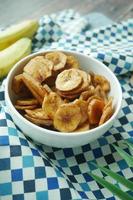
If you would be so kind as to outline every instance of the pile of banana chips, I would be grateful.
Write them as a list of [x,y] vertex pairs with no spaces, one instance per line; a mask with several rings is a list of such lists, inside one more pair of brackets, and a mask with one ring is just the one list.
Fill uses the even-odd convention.
[[36,56],[29,61],[23,68],[23,73],[15,76],[12,83],[12,87],[14,91],[17,95],[18,99],[15,103],[16,109],[26,118],[33,123],[39,126],[52,130],[63,132],[73,132],[86,131],[96,127],[106,122],[112,115],[114,111],[112,104],[113,98],[109,97],[110,85],[109,81],[104,76],[96,74],[92,72],[87,73],[87,72],[83,70],[78,61],[77,58],[70,54],[67,55],[62,52],[56,51],[52,51],[39,56]]

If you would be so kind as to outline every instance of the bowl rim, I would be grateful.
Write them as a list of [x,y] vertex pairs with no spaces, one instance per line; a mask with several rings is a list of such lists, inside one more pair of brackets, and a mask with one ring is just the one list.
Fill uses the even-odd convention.
[[[122,90],[119,82],[116,76],[115,75],[106,65],[90,55],[83,54],[83,53],[70,50],[58,50],[52,49],[50,50],[42,50],[31,54],[25,57],[16,63],[10,71],[7,77],[5,87],[5,100],[9,102],[8,103],[11,108],[17,117],[29,126],[31,126],[41,132],[47,132],[48,134],[55,135],[63,137],[67,137],[66,136],[70,137],[89,134],[93,134],[95,130],[96,131],[97,131],[103,128],[108,124],[116,118],[121,108],[122,100]],[[61,51],[65,53],[70,53],[86,57],[87,59],[89,58],[102,66],[113,78],[117,84],[117,87],[119,91],[119,102],[115,110],[115,111],[109,120],[108,120],[103,124],[93,129],[85,131],[77,132],[60,132],[52,130],[47,129],[39,126],[31,122],[25,118],[17,111],[12,103],[10,98],[9,96],[8,87],[11,76],[13,72],[20,64],[28,59],[40,54],[50,52],[52,51]]]

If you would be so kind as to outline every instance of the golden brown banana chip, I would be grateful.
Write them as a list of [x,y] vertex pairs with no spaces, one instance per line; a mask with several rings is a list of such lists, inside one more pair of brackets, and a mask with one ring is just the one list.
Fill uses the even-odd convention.
[[76,105],[72,103],[68,103],[70,104],[63,104],[60,106],[55,114],[54,119],[54,127],[58,130],[64,132],[70,132],[75,130],[79,124],[81,119],[81,113],[80,108]]
[[78,72],[79,72],[80,76],[81,74],[82,80],[81,84],[78,84],[80,85],[76,88],[72,90],[68,91],[62,91],[61,90],[62,94],[69,95],[76,95],[76,94],[80,95],[80,93],[86,90],[88,90],[89,85],[88,76],[86,72],[81,70],[76,69],[78,70],[74,69]]
[[74,68],[78,69],[80,66],[78,60],[72,55],[67,55],[67,58],[65,68],[70,69],[70,68]]
[[90,126],[88,121],[86,121],[86,122],[79,126],[77,128],[74,132],[79,132],[86,131],[90,129]]
[[89,89],[81,93],[79,99],[87,101],[89,97],[93,96],[95,91],[95,89],[92,85],[87,88]]
[[60,95],[60,96],[69,100],[72,100],[78,97],[80,95],[78,94],[73,94],[75,95],[70,94],[66,94],[58,90],[55,90],[58,92],[56,93]]
[[29,109],[29,110],[33,109],[37,107],[37,105],[22,105],[24,106],[20,105],[15,105],[15,108],[19,110],[24,110]]
[[38,101],[35,99],[20,99],[22,100],[17,100],[16,103],[16,105],[23,106],[37,105],[38,105]]
[[38,56],[34,58],[29,61],[24,68],[24,72],[25,72],[30,75],[36,80],[41,83],[47,78],[51,76],[52,76],[53,62],[47,59],[46,59],[42,56]]
[[43,87],[47,92],[48,93],[52,92],[52,89],[46,84],[44,84]]
[[102,98],[96,95],[92,95],[94,96],[90,96],[87,101],[88,103],[88,104],[94,99],[102,100]]
[[13,80],[12,87],[15,93],[18,94],[22,89],[24,85],[23,80],[23,74],[18,74],[20,75],[15,76]]
[[48,92],[44,89],[46,88],[43,88],[41,84],[35,80],[29,75],[25,73],[23,73],[23,80],[25,84],[31,92],[35,98],[38,98],[36,99],[40,102],[38,103],[42,103],[42,101],[44,97],[47,93]]
[[54,92],[52,92],[50,93],[44,97],[43,104],[42,103],[42,108],[47,115],[52,119],[54,118],[55,113],[60,105],[64,103],[60,96]]
[[108,107],[105,108],[107,109],[104,109],[101,117],[99,123],[99,125],[101,125],[106,122],[106,121],[110,119],[110,118],[113,114],[113,110],[112,106],[108,106]]
[[57,51],[58,52],[54,52],[46,53],[45,58],[53,62],[54,64],[53,70],[55,71],[63,69],[65,66],[67,57],[64,53]]
[[89,123],[92,124],[98,124],[102,115],[103,111],[105,105],[103,100],[95,99],[93,99],[89,102],[88,107],[88,113]]
[[76,104],[80,109],[82,118],[81,116],[81,120],[79,124],[80,125],[87,121],[88,117],[88,103],[86,101],[79,99],[77,99],[72,103]]
[[110,83],[109,82],[104,76],[95,74],[93,78],[93,82],[94,86],[100,85],[102,89],[106,92],[109,92],[110,90]]
[[30,116],[26,114],[24,115],[25,117],[26,118],[30,121],[37,125],[46,126],[51,126],[53,124],[52,120],[48,119],[41,119],[30,117]]
[[77,88],[82,82],[82,78],[77,69],[67,69],[69,70],[65,70],[58,75],[55,83],[56,84],[56,88],[61,91],[70,91]]
[[41,109],[43,108],[39,108],[32,110],[27,110],[29,109],[25,110],[25,111],[29,117],[37,118],[38,119],[43,119],[41,120],[45,119],[49,119],[49,116],[44,112],[45,111]]
[[106,101],[107,103],[107,96],[105,92],[100,85],[97,85],[95,89],[95,95],[96,95],[103,99],[105,103]]

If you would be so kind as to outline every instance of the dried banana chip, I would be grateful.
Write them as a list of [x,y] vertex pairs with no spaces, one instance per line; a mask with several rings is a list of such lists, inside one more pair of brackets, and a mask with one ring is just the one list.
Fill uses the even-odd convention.
[[76,95],[76,94],[80,95],[80,93],[86,90],[88,90],[89,84],[87,73],[84,71],[80,70],[76,69],[78,70],[75,69],[80,75],[82,79],[81,85],[80,83],[79,86],[76,88],[72,90],[68,91],[62,91],[62,94],[69,95]]
[[89,86],[88,88],[89,89],[81,93],[79,99],[87,101],[89,97],[93,96],[95,92],[95,88],[93,86]]
[[70,94],[66,94],[58,90],[56,90],[58,94],[62,97],[67,99],[72,100],[78,97],[80,95],[78,94],[73,94],[75,95]]
[[100,119],[99,124],[100,125],[101,125],[106,122],[106,121],[110,119],[110,118],[113,114],[113,112],[114,112],[112,107],[111,106],[107,106],[109,107],[106,107],[105,111],[104,109]]
[[39,108],[32,110],[27,110],[29,109],[25,110],[25,111],[29,117],[37,118],[38,119],[43,119],[41,120],[45,119],[49,119],[49,116],[44,112],[45,111],[41,109],[43,108]]
[[88,117],[88,103],[86,101],[78,99],[77,99],[72,103],[76,104],[80,109],[82,118],[81,116],[81,120],[79,124],[80,125],[87,121]]
[[81,112],[79,107],[78,106],[71,103],[67,104],[63,104],[60,106],[55,114],[54,121],[54,127],[58,130],[64,132],[70,132],[75,130],[78,126],[80,122],[81,118]]
[[18,94],[20,92],[21,92],[22,89],[24,85],[23,80],[23,74],[18,74],[20,75],[16,75],[13,80],[12,85],[12,87],[15,93]]
[[38,106],[36,105],[22,105],[24,106],[20,105],[15,105],[15,108],[19,110],[24,110],[28,109],[31,110],[36,108]]
[[24,100],[20,99],[22,100],[17,100],[16,103],[16,105],[23,106],[37,105],[38,105],[38,101],[35,99],[22,99]]
[[90,129],[90,126],[88,121],[86,121],[86,122],[79,126],[77,128],[74,132],[79,132],[86,131]]
[[41,83],[47,78],[51,76],[52,76],[53,62],[49,61],[51,60],[46,59],[42,56],[38,56],[34,58],[29,61],[24,68],[24,72],[25,72],[30,75],[36,80]]
[[105,105],[103,100],[96,99],[92,99],[88,105],[88,113],[89,123],[92,124],[98,124],[102,115],[103,111]]
[[68,69],[70,70],[65,70],[58,75],[56,81],[56,88],[61,91],[70,91],[77,88],[82,82],[82,78],[78,71],[75,69]]
[[52,92],[52,89],[46,84],[44,84],[43,87],[47,92],[48,93]]
[[26,118],[30,121],[37,125],[46,126],[51,126],[53,124],[52,120],[48,119],[41,119],[30,117],[30,116],[26,114],[24,115],[25,117]]
[[55,113],[60,105],[64,103],[60,96],[54,92],[52,92],[50,93],[44,97],[43,104],[42,103],[42,108],[47,115],[52,119],[54,118]]
[[93,82],[94,86],[100,85],[102,89],[106,92],[109,92],[110,90],[110,83],[109,82],[104,76],[95,74],[93,78]]
[[78,60],[72,55],[67,55],[67,58],[65,68],[70,69],[70,68],[74,68],[78,69],[80,66]]
[[23,73],[23,80],[25,84],[31,92],[36,99],[37,97],[37,101],[38,99],[39,103],[43,104],[42,103],[44,97],[47,93],[47,91],[43,88],[41,84],[35,80],[29,75],[25,73]]
[[95,89],[95,95],[96,95],[103,99],[105,103],[106,101],[107,103],[107,96],[105,92],[100,85],[97,85]]
[[63,69],[65,66],[67,58],[67,56],[61,52],[49,52],[51,53],[46,53],[45,58],[53,62],[54,64],[53,70],[55,71]]

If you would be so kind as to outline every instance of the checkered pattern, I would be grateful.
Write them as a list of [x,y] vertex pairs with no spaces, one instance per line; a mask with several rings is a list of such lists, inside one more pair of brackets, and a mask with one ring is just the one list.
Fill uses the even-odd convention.
[[[87,54],[91,54],[102,61],[117,74],[125,73],[119,77],[123,92],[123,102],[121,111],[118,118],[112,128],[104,134],[104,136],[93,142],[84,146],[76,148],[59,149],[37,144],[29,138],[26,138],[19,128],[13,122],[7,110],[4,98],[4,81],[0,89],[0,199],[5,200],[27,200],[31,199],[40,200],[45,199],[66,200],[71,199],[76,200],[80,199],[103,200],[113,200],[117,199],[109,191],[98,184],[88,175],[88,171],[90,170],[119,186],[123,191],[127,191],[127,188],[123,187],[94,167],[91,163],[92,161],[102,166],[105,166],[133,181],[133,171],[128,166],[124,160],[122,160],[111,144],[116,143],[123,147],[123,140],[128,139],[133,141],[133,117],[132,113],[133,109],[133,89],[129,83],[130,74],[133,69],[132,63],[132,44],[133,32],[132,28],[133,24],[130,20],[121,24],[117,24],[89,32],[81,26],[82,32],[73,36],[63,32],[62,23],[76,24],[78,19],[83,23],[79,15],[70,10],[68,11],[64,11],[55,16],[55,14],[41,18],[40,23],[40,27],[34,39],[33,51],[35,51],[41,47],[44,49],[51,48],[70,49],[83,52]],[[58,35],[57,31],[61,32],[60,37],[53,37],[52,44],[47,36],[50,32],[50,24],[53,24],[53,34]]]

